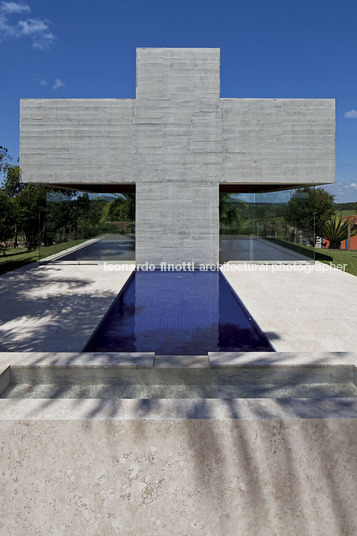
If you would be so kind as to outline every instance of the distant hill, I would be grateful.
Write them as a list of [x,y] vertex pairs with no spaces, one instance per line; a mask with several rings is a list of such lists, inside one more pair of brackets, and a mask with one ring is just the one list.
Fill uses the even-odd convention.
[[350,211],[354,211],[355,214],[357,214],[357,202],[348,202],[346,203],[335,203],[335,207],[336,211],[343,211],[347,210]]

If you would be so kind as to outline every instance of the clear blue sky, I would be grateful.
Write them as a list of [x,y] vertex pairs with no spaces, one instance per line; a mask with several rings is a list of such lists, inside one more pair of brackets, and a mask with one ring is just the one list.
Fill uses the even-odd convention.
[[357,201],[357,2],[353,0],[178,0],[30,0],[22,2],[18,0],[0,1],[1,94],[0,99],[0,145],[6,146],[14,157],[18,156],[19,98],[135,97],[135,49],[140,46],[161,47],[221,47],[221,97],[337,98],[337,114],[336,185],[328,189],[337,194],[336,201]]

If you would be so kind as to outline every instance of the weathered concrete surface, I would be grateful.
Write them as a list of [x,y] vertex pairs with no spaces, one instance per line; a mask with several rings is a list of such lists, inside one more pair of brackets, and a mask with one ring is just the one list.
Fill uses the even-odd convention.
[[226,278],[278,352],[356,352],[357,344],[357,332],[353,327],[355,323],[357,296],[357,277],[339,270],[330,270],[327,265],[318,262],[313,265],[236,265],[236,272],[228,263],[222,270]]
[[20,156],[24,182],[42,182],[46,183],[67,182],[134,182],[132,161],[136,146],[135,139],[134,114],[135,100],[128,99],[23,99],[20,105]]
[[202,49],[138,48],[137,53],[137,99],[97,99],[21,100],[21,117],[20,159],[24,182],[60,184],[136,184],[137,200],[136,231],[136,258],[138,262],[218,262],[218,183],[295,185],[304,184],[325,184],[334,181],[335,119],[334,100],[316,99],[220,99],[220,49]]
[[128,266],[120,271],[107,272],[102,265],[32,265],[1,275],[0,282],[1,305],[0,310],[0,351],[15,352],[80,351],[133,270]]
[[266,183],[277,184],[286,183],[297,184],[301,183],[320,184],[334,182],[335,140],[334,128],[335,116],[335,100],[325,99],[222,99],[222,107],[223,129],[222,134],[224,158],[224,170],[222,183]]
[[[325,418],[308,418],[306,408],[314,404],[306,404],[303,418],[303,401],[290,402],[289,412],[282,409],[278,402],[224,401],[225,408],[217,409],[217,401],[126,401],[25,400],[15,401],[0,400],[0,471],[2,482],[0,530],[4,533],[19,536],[25,534],[91,536],[137,535],[158,536],[175,535],[236,536],[242,534],[251,536],[354,535],[357,530],[356,502],[357,498],[356,480],[357,422],[355,418],[338,418],[338,402],[332,402],[336,415],[328,414],[329,403],[318,402],[324,409]],[[341,407],[341,417],[347,410],[345,402]]]
[[117,184],[138,182],[163,183],[167,181],[210,182],[288,184],[323,184],[334,181],[334,156],[335,112],[334,99],[220,99],[220,49],[137,48],[137,99],[22,99],[21,104],[21,162],[24,182]]

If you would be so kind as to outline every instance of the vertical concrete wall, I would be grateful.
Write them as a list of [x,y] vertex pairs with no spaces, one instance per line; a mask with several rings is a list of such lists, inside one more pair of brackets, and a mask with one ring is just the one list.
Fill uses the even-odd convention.
[[175,182],[166,182],[164,193],[162,185],[158,182],[146,182],[137,185],[136,194],[136,259],[138,263],[150,262],[157,265],[162,262],[179,263],[186,261],[199,262],[217,262],[219,230],[218,211],[218,185],[213,184],[199,185],[192,187],[183,181]]
[[218,49],[139,49],[137,56],[137,92],[135,121],[137,134],[136,173],[137,192],[136,247],[136,258],[139,263],[149,261],[158,264],[162,261],[177,263],[185,261],[218,262],[218,178],[220,169],[221,138],[219,134],[221,120],[219,94],[220,58]]

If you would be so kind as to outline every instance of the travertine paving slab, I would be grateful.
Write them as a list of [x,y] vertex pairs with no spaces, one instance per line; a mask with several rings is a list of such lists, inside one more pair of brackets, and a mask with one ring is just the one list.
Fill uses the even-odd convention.
[[351,352],[209,352],[208,356],[209,360],[210,366],[214,368],[220,367],[265,366],[295,366],[297,367],[306,366],[332,367],[357,365],[357,353]]
[[[16,401],[0,401],[0,471],[5,487],[0,497],[0,531],[11,536],[35,535],[138,536],[196,535],[203,536],[330,536],[355,535],[357,529],[355,467],[357,420],[349,418],[304,418],[298,416],[298,405],[293,418],[194,418],[194,414],[204,416],[192,407],[187,417],[159,419],[164,411],[164,405],[150,401],[130,401],[138,418],[117,418],[120,400],[89,406],[70,401],[64,413],[54,401],[52,408],[53,419],[49,419],[48,400],[42,400],[36,409],[28,400],[26,412],[33,415],[24,419]],[[14,415],[4,417],[3,402],[11,402]],[[238,413],[243,409],[232,403],[231,410],[223,413]],[[206,404],[205,413],[209,415],[211,404]],[[322,413],[329,414],[325,405]]]
[[80,352],[104,314],[132,272],[130,268],[111,272],[105,271],[103,265],[40,265],[34,264],[0,276],[0,352]]
[[226,278],[278,352],[357,352],[357,332],[354,328],[357,311],[357,277],[339,270],[329,270],[328,266],[318,262],[313,265],[278,266],[274,265],[250,265],[234,271],[227,265],[223,266],[222,271]]

